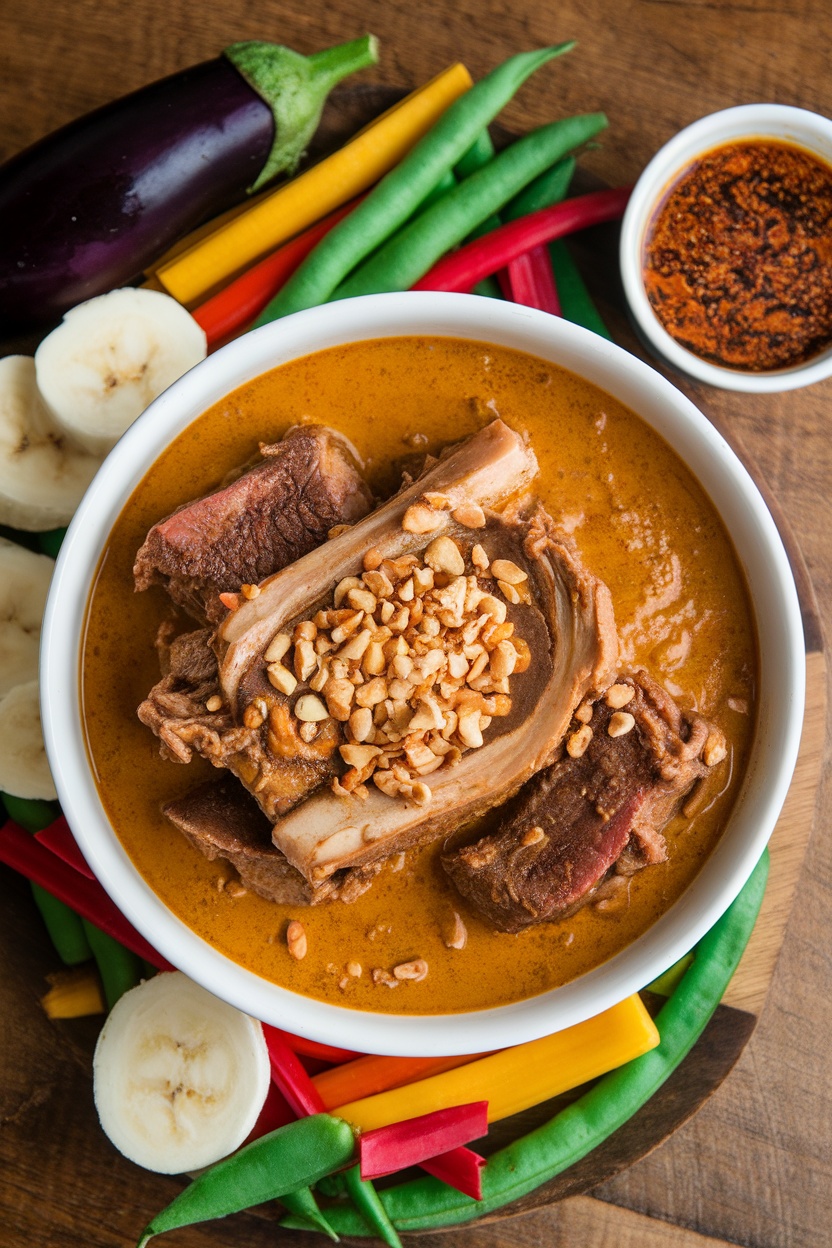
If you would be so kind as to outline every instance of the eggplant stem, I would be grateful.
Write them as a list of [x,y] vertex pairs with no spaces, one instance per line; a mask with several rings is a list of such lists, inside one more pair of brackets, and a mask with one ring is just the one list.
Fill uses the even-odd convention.
[[367,36],[305,57],[281,45],[255,41],[236,43],[225,50],[225,55],[270,110],[274,121],[274,136],[269,156],[248,193],[256,192],[282,172],[293,173],[317,128],[328,93],[339,82],[349,75],[376,63],[378,58],[378,42],[373,35]]

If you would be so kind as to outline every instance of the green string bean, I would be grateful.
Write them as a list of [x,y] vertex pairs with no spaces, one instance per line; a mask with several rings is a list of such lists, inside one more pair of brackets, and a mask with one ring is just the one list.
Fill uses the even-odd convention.
[[154,1236],[176,1228],[223,1217],[287,1195],[311,1184],[350,1161],[355,1151],[354,1133],[344,1121],[325,1114],[316,1114],[286,1125],[254,1142],[202,1173],[150,1222],[139,1240],[138,1248],[143,1248]]
[[81,919],[84,932],[99,971],[108,1009],[112,1009],[121,996],[139,983],[144,976],[142,963],[138,956],[125,948],[116,940],[85,919]]
[[403,229],[334,291],[331,297],[337,299],[366,294],[409,289],[439,258],[456,246],[478,225],[500,210],[527,185],[608,123],[603,114],[589,114],[563,119],[533,131],[496,156],[492,162],[473,174]]
[[[63,963],[68,966],[74,966],[89,960],[93,955],[79,916],[68,906],[37,884],[32,883],[30,887],[33,899],[41,916],[54,949]],[[60,812],[57,803],[34,799],[24,799],[3,793],[2,805],[10,818],[33,835],[53,822]]]
[[339,1242],[339,1237],[330,1225],[318,1206],[316,1198],[310,1187],[307,1186],[285,1194],[281,1198],[281,1202],[289,1212],[289,1217],[281,1220],[281,1225],[287,1225],[288,1221],[296,1224],[296,1229],[316,1230],[326,1235],[335,1242]]
[[346,1188],[360,1219],[391,1248],[402,1248],[401,1240],[372,1182],[360,1179],[360,1166],[356,1165],[347,1170],[344,1175]]
[[293,312],[326,302],[348,273],[411,217],[442,176],[465,156],[489,122],[506,105],[529,76],[548,61],[572,49],[574,42],[516,55],[504,62],[456,101],[398,165],[385,176],[361,204],[325,236],[254,323],[259,326]]

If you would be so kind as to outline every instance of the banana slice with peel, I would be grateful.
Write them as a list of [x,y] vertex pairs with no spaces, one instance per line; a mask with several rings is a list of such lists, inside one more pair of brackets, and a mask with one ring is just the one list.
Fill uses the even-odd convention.
[[234,1152],[248,1137],[264,1104],[270,1083],[270,1063],[261,1024],[208,993],[180,971],[159,974],[121,996],[105,1023],[94,1054],[94,1096],[102,1127],[114,1145],[127,1157],[150,1171],[180,1174],[207,1166]]
[[0,791],[22,798],[48,800],[54,800],[57,796],[46,756],[41,725],[38,680],[34,680],[14,686],[0,701]]
[[125,288],[109,292],[79,305],[66,313],[61,324],[44,339],[34,355],[39,390],[55,420],[74,440],[94,454],[105,454],[155,397],[206,356],[206,334],[176,299],[154,290]]
[[45,531],[68,523],[99,466],[101,459],[78,447],[55,421],[38,392],[34,359],[27,356],[13,355],[0,359],[0,523],[31,531]]
[[54,568],[54,559],[35,553],[0,536],[0,697],[4,696],[16,685],[36,679],[38,672],[38,656],[41,627],[48,589]]

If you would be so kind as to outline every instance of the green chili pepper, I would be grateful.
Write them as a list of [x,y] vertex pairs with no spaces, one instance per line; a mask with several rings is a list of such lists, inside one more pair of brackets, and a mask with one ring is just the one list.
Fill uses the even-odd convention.
[[356,1165],[345,1172],[346,1189],[354,1204],[356,1211],[361,1219],[365,1223],[391,1248],[403,1248],[400,1238],[372,1182],[362,1180],[360,1174],[360,1166]]
[[141,960],[112,937],[98,928],[86,919],[81,919],[82,926],[100,974],[108,1009],[112,1009],[121,996],[139,983],[143,976],[143,970]]
[[[88,961],[93,955],[80,918],[63,902],[53,896],[39,885],[31,884],[31,892],[54,948],[63,963],[69,967]],[[59,816],[60,809],[57,803],[33,799],[24,799],[3,793],[2,804],[11,819],[32,834],[48,826]]]
[[514,56],[493,71],[452,104],[434,126],[398,165],[385,176],[361,204],[325,236],[254,323],[260,326],[285,315],[326,302],[348,273],[410,218],[441,177],[467,153],[484,128],[537,68],[574,47],[572,42]]
[[138,1248],[143,1248],[153,1236],[180,1227],[222,1217],[286,1195],[312,1183],[351,1160],[355,1151],[354,1135],[346,1123],[327,1114],[317,1114],[293,1122],[257,1140],[200,1175],[150,1222],[140,1239]]
[[607,125],[604,114],[589,114],[564,119],[533,131],[496,156],[491,163],[469,177],[402,230],[332,293],[331,298],[336,299],[371,293],[409,289],[439,259],[464,239],[473,229],[502,208],[525,187],[569,152]]
[[296,1229],[307,1229],[320,1231],[334,1241],[339,1242],[339,1238],[328,1222],[325,1216],[318,1207],[317,1201],[311,1188],[307,1186],[285,1194],[281,1198],[281,1202],[289,1212],[289,1219],[281,1219],[281,1225],[285,1225],[290,1221],[303,1224]]
[[[657,1091],[693,1047],[719,1003],[742,956],[762,902],[769,862],[767,850],[736,900],[699,943],[694,958],[679,985],[655,1019],[662,1039],[657,1048],[605,1076],[589,1091],[545,1125],[490,1157],[483,1173],[483,1200],[478,1202],[431,1178],[418,1179],[383,1191],[385,1210],[399,1230],[424,1230],[470,1221],[523,1196],[581,1159],[629,1119]],[[327,1212],[331,1225],[343,1235],[365,1234],[361,1221],[350,1208],[334,1207]]]
[[549,252],[554,272],[563,317],[592,331],[609,340],[611,336],[598,311],[589,293],[564,240],[557,240],[549,245]]

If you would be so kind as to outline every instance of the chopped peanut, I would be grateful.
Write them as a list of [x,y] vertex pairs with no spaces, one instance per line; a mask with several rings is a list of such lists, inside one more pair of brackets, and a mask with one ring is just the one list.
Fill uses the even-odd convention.
[[[463,542],[443,535],[431,539],[422,553],[385,557],[377,547],[365,554],[363,573],[340,578],[330,604],[271,640],[266,671],[273,685],[289,695],[301,683],[293,711],[302,741],[315,741],[321,722],[330,718],[344,725],[338,752],[348,770],[331,782],[337,796],[366,795],[365,784],[371,780],[382,793],[420,806],[433,797],[426,779],[439,770],[454,767],[467,750],[481,748],[494,718],[511,714],[511,676],[531,666],[531,651],[507,617],[506,600],[528,600],[528,574],[510,559],[496,559],[491,566],[486,551],[477,543],[466,554]],[[408,530],[431,532],[438,516],[443,523],[451,504],[442,497],[425,498],[408,509],[409,524],[433,526]],[[480,527],[484,514],[477,503],[458,504],[458,524]],[[500,592],[488,592],[485,576],[497,578]]]

